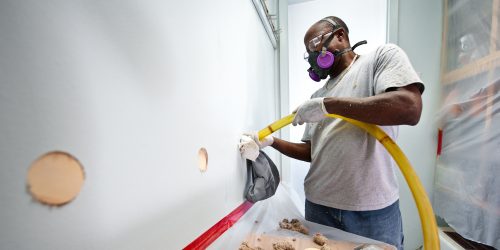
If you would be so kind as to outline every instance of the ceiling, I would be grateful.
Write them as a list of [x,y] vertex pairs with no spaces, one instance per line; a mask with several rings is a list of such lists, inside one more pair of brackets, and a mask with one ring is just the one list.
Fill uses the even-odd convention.
[[289,0],[288,3],[288,5],[290,5],[302,3],[311,1],[315,1],[313,0]]

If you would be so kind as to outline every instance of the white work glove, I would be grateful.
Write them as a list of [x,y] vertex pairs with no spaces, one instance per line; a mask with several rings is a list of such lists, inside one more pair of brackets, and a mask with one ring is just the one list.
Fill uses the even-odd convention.
[[243,157],[252,161],[256,161],[255,160],[259,155],[259,147],[256,143],[251,137],[244,135],[240,138],[240,142],[238,146],[240,153]]
[[292,113],[296,114],[292,122],[293,125],[295,126],[304,124],[305,122],[310,123],[315,123],[321,121],[328,113],[325,108],[323,98],[314,98],[304,102],[296,109]]
[[264,148],[265,147],[272,145],[274,141],[274,139],[271,135],[267,136],[261,140],[259,142],[259,138],[258,131],[255,131],[250,134],[249,133],[243,134],[250,137],[255,141],[259,148],[259,150]]
[[272,144],[274,140],[272,136],[268,136],[264,138],[260,141],[258,140],[259,136],[258,137],[258,132],[251,132],[253,133],[248,133],[243,135],[240,140],[240,142],[238,145],[239,151],[240,149],[240,154],[245,158],[253,161],[257,158],[259,154],[259,150],[267,146],[272,145]]

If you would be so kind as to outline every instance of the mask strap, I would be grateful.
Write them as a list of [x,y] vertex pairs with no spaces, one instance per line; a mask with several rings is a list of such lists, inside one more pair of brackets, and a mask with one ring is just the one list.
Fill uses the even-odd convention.
[[338,29],[338,28],[334,30],[333,29],[332,33],[325,42],[325,43],[322,48],[321,52],[321,56],[324,57],[325,55],[330,42],[331,42],[334,36],[334,34]]
[[[343,27],[339,25],[334,21],[330,19],[326,18],[319,20],[322,21],[326,21],[330,23],[334,26],[334,29],[342,28]],[[345,31],[348,33],[349,33],[347,30]]]
[[326,21],[333,25],[333,29],[332,33],[327,40],[326,40],[321,52],[321,56],[324,57],[326,54],[326,50],[329,44],[333,38],[334,33],[341,27],[332,20],[328,19],[329,18],[325,18],[320,20],[321,21]]
[[357,47],[364,44],[367,44],[367,42],[368,41],[365,40],[361,41],[357,43],[353,46],[352,45],[352,50],[353,50]]
[[340,56],[350,51],[352,51],[352,48],[347,48],[341,51],[337,50],[335,50],[333,54],[334,54],[335,57]]
[[[334,37],[334,33],[340,29],[342,27],[338,25],[332,20],[325,18],[321,20],[324,21],[326,21],[330,23],[334,26],[334,28],[331,35],[329,37],[325,42],[324,46],[322,48],[321,55],[323,58],[326,54],[327,46],[328,48],[329,44],[333,38]],[[341,54],[348,52],[343,50],[343,51],[339,53],[343,53]]]
[[334,21],[327,18],[323,18],[325,19],[321,19],[320,21],[326,21],[330,23],[335,27],[339,26],[334,22]]
[[367,44],[367,42],[368,41],[364,40],[362,41],[361,41],[357,43],[353,46],[351,48],[347,48],[341,51],[336,50],[333,54],[335,55],[333,56],[339,56],[350,51],[352,51],[357,47],[364,44]]

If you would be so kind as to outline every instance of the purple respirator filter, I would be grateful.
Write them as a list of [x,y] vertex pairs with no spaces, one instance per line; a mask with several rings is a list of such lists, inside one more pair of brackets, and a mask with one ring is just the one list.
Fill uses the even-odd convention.
[[[317,61],[318,65],[322,68],[329,68],[334,62],[334,56],[331,52],[327,51],[325,51],[325,56],[322,57],[321,54],[318,56]],[[317,82],[321,81],[321,78],[313,71],[315,70],[311,70],[309,73],[310,78],[315,81]]]
[[319,76],[314,73],[314,71],[310,71],[309,74],[310,78],[316,82],[320,82],[320,80],[321,80]]
[[322,68],[327,68],[331,66],[334,62],[334,56],[331,52],[327,51],[325,51],[325,56],[322,56],[321,53],[319,57],[318,55],[317,61],[318,65]]

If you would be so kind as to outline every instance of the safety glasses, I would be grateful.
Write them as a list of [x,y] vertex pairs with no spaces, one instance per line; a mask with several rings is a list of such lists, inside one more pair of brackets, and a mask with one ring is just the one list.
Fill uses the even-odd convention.
[[335,30],[332,30],[328,32],[323,34],[316,37],[315,37],[309,41],[308,46],[309,51],[315,51],[316,48],[319,43],[321,43],[322,40],[324,36],[331,34]]
[[324,36],[327,36],[337,31],[340,28],[337,28],[330,31],[316,37],[315,37],[309,41],[308,45],[308,49],[309,51],[306,50],[305,54],[304,52],[304,60],[306,60],[307,61],[309,56],[309,52],[312,52],[316,50],[316,48],[321,42]]

